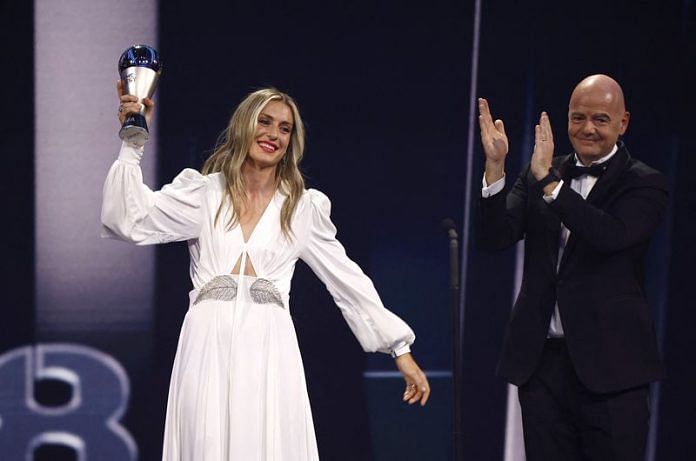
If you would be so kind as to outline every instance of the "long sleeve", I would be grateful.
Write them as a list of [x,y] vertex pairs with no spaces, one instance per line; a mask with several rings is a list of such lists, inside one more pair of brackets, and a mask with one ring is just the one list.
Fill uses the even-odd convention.
[[330,218],[330,200],[318,190],[309,189],[311,221],[308,236],[300,256],[326,286],[354,334],[366,352],[376,351],[398,355],[409,351],[409,346],[415,341],[415,335],[409,326],[397,316],[384,307],[372,282],[363,272],[358,265],[347,256],[344,248],[336,238],[336,229]]
[[622,250],[648,241],[659,225],[667,204],[668,199],[666,179],[662,174],[655,172],[635,179],[624,187],[623,192],[614,201],[611,207],[604,210],[590,203],[569,186],[561,186],[557,198],[548,204],[558,215],[563,223],[572,234],[593,246],[599,252],[609,253]]
[[190,239],[199,236],[201,225],[201,210],[203,198],[208,179],[194,169],[184,169],[172,182],[158,191],[152,191],[143,183],[142,172],[139,165],[142,149],[123,142],[119,156],[110,169],[104,185],[101,217],[102,225],[102,237],[120,239],[141,245],[163,243]]
[[[529,168],[527,167],[518,178],[509,191],[498,191],[494,193],[486,193],[486,188],[482,189],[482,196],[479,201],[479,208],[476,216],[477,243],[482,249],[497,250],[507,248],[524,237],[527,225],[527,201]],[[488,186],[490,188],[499,187],[502,179],[492,185]]]

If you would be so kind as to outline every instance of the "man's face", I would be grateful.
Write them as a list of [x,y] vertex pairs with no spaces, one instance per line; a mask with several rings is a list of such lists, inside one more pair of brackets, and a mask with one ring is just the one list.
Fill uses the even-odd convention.
[[627,128],[629,119],[629,113],[625,111],[622,97],[615,92],[597,85],[587,85],[575,89],[570,99],[568,117],[568,135],[571,143],[581,162],[587,165],[605,156],[612,150],[620,135],[624,134]]

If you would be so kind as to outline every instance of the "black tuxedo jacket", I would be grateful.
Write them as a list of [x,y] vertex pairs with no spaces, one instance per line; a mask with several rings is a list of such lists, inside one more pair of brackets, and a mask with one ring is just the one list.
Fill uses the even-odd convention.
[[[480,201],[477,226],[479,244],[486,249],[503,249],[524,238],[525,258],[521,289],[512,311],[497,372],[513,384],[523,385],[535,370],[547,337],[551,315],[557,300],[569,353],[577,375],[586,387],[595,392],[611,392],[644,384],[662,377],[663,370],[659,356],[653,322],[644,292],[644,261],[650,238],[660,223],[668,199],[665,175],[630,157],[624,145],[619,142],[619,149],[610,160],[606,171],[598,180],[586,200],[570,188],[570,180],[565,181],[556,200],[547,204],[543,199],[543,191],[527,167],[510,189]],[[561,222],[571,231],[557,272]],[[571,155],[554,158],[553,165],[561,171],[575,157]]]

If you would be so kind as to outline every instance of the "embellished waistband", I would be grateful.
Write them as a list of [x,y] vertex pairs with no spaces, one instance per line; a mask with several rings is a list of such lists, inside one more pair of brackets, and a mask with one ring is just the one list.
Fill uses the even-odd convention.
[[[191,305],[195,305],[206,300],[233,301],[237,296],[239,290],[237,279],[240,275],[234,275],[217,275],[199,289],[197,294]],[[281,307],[285,307],[282,298],[281,293],[273,283],[267,279],[248,276],[242,276],[246,279],[254,280],[249,286],[248,290],[250,299],[255,303],[260,304],[275,304]]]

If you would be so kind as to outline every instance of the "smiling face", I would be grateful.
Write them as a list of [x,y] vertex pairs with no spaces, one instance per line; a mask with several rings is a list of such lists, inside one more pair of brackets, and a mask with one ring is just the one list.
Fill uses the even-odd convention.
[[272,100],[263,107],[256,121],[256,126],[253,139],[248,153],[247,160],[260,167],[271,167],[277,165],[286,153],[291,140],[294,122],[292,109],[285,103],[277,100]]
[[586,78],[576,87],[571,96],[568,115],[568,135],[571,143],[581,162],[586,165],[600,159],[610,153],[620,136],[624,134],[627,129],[630,115],[625,109],[623,94],[619,84],[609,77],[602,75],[597,75]]

